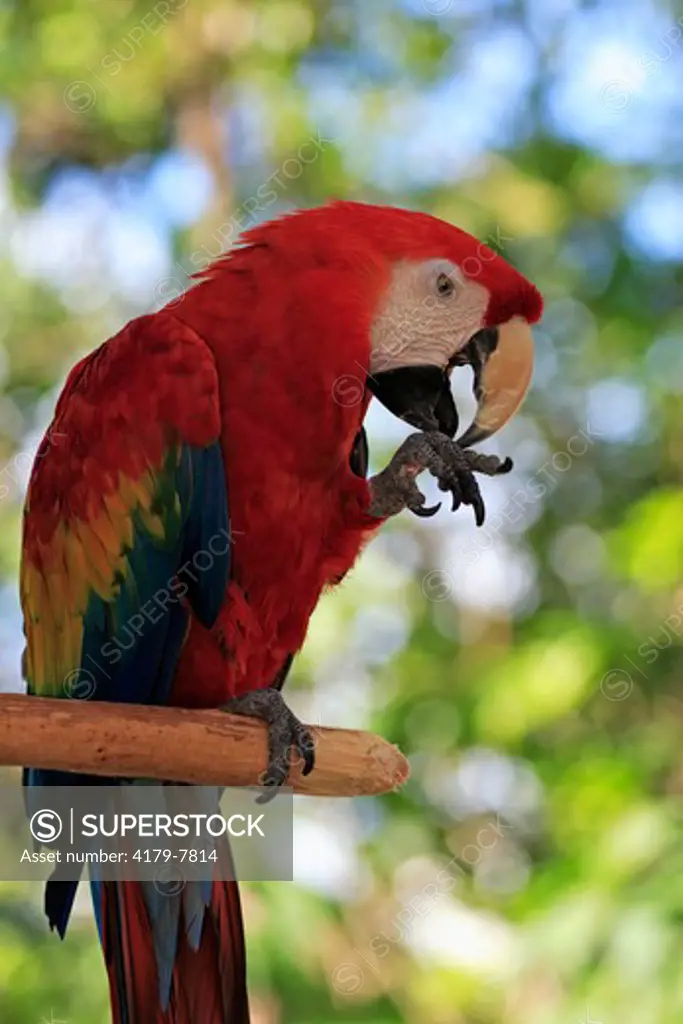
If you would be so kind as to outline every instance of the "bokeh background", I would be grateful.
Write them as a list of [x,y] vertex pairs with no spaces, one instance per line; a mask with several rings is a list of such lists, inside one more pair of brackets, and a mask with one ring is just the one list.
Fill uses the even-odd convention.
[[[682,723],[683,545],[683,322],[680,261],[683,254],[683,9],[648,0],[349,0],[5,0],[0,6],[0,265],[0,687],[18,690],[21,635],[16,583],[21,500],[31,459],[70,364],[132,317],[159,306],[188,285],[188,275],[233,243],[240,229],[294,207],[342,196],[429,210],[484,238],[534,280],[546,297],[533,391],[521,414],[489,448],[515,457],[512,476],[483,483],[489,523],[477,532],[469,510],[423,522],[404,514],[375,540],[343,587],[322,601],[288,687],[292,705],[311,722],[376,729],[410,755],[413,778],[401,792],[379,799],[297,802],[296,883],[244,887],[255,1024],[393,1024],[679,1024],[683,1017]],[[103,1024],[109,1019],[104,973],[85,901],[65,945],[46,933],[37,891],[0,883],[0,1019],[3,1024]],[[368,417],[374,466],[380,466],[403,436],[400,425],[375,408]],[[467,370],[459,389],[467,407]]]

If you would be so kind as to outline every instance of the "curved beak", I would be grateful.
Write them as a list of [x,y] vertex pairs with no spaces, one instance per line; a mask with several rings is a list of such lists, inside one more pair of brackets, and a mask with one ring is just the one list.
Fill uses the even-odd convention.
[[[533,372],[534,350],[531,328],[526,320],[517,317],[496,329],[497,342],[491,351],[480,351],[479,363],[473,360],[475,371],[474,390],[478,405],[474,421],[457,442],[462,446],[469,446],[486,439],[502,428],[519,408],[527,392]],[[491,333],[488,328],[483,334]]]

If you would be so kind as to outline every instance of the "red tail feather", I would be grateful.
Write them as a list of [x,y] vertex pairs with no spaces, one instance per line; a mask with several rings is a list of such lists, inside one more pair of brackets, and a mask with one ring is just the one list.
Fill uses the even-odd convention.
[[170,1001],[166,1010],[161,1009],[157,966],[152,930],[141,886],[137,883],[103,883],[102,924],[103,945],[109,978],[112,1009],[112,1024],[249,1024],[244,939],[239,894],[237,882],[213,882],[211,902],[205,913],[199,946],[196,951],[189,945],[182,909],[178,921],[179,934],[172,979]]

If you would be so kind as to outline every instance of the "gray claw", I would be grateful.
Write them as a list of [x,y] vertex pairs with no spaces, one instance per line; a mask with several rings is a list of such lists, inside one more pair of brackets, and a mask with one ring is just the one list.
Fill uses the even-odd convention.
[[430,518],[437,514],[441,507],[441,501],[430,507],[419,506],[409,509],[416,516],[422,518]]
[[279,690],[269,688],[252,691],[234,698],[222,706],[222,711],[255,718],[265,722],[268,729],[268,764],[260,780],[262,786],[271,791],[258,796],[257,802],[265,803],[275,795],[276,789],[283,785],[289,774],[291,765],[290,756],[293,748],[303,761],[302,775],[307,775],[312,771],[315,763],[315,746],[310,732],[296,717],[287,706]]
[[485,518],[485,507],[475,473],[493,476],[509,472],[512,468],[512,461],[508,458],[501,460],[497,456],[480,453],[462,447],[450,437],[437,431],[431,430],[410,435],[402,444],[387,467],[369,481],[371,490],[370,514],[382,517],[393,515],[406,507],[420,518],[429,518],[438,512],[440,504],[425,508],[424,499],[414,479],[426,469],[435,477],[441,490],[452,494],[452,511],[456,511],[462,504],[472,506],[477,527],[483,525]]

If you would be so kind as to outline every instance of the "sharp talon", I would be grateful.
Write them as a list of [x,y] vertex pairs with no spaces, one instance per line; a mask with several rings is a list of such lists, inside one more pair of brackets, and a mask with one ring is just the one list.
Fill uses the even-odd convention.
[[263,791],[256,797],[255,802],[260,805],[266,804],[272,801],[277,794],[279,786],[275,781],[265,781],[263,784]]
[[259,778],[257,787],[258,795],[255,800],[255,802],[262,805],[271,801],[276,795],[282,783],[276,776],[266,769]]
[[294,745],[295,749],[303,762],[303,766],[301,772],[302,776],[307,776],[313,769],[315,765],[315,744],[311,733],[307,730],[302,728],[300,732],[297,736]]
[[485,510],[474,473],[492,476],[509,473],[514,466],[509,456],[502,460],[496,456],[475,452],[434,429],[410,435],[396,453],[387,468],[370,480],[371,496],[370,509],[372,515],[387,517],[407,507],[419,518],[430,518],[440,510],[440,503],[428,508],[416,503],[420,496],[414,481],[415,476],[427,469],[437,481],[440,491],[453,494],[452,505],[453,512],[463,505],[472,505],[477,526],[484,525]]
[[315,750],[311,734],[288,709],[279,691],[268,688],[251,692],[232,699],[222,707],[225,711],[259,719],[266,723],[268,730],[269,762],[258,783],[264,790],[257,799],[257,803],[265,803],[272,799],[279,787],[285,783],[289,775],[293,750],[302,759],[303,765],[302,775],[308,775],[315,765]]
[[475,518],[475,522],[478,527],[482,526],[485,520],[486,513],[483,498],[476,480],[472,477],[470,481],[470,486],[466,498],[467,503],[471,505],[473,509]]
[[427,507],[422,506],[413,508],[411,508],[411,512],[416,516],[422,518],[431,518],[441,509],[441,501],[435,505]]
[[314,767],[316,758],[314,745],[311,739],[309,745],[305,748],[303,753],[304,759],[304,767],[302,770],[302,775],[306,776],[310,774]]

